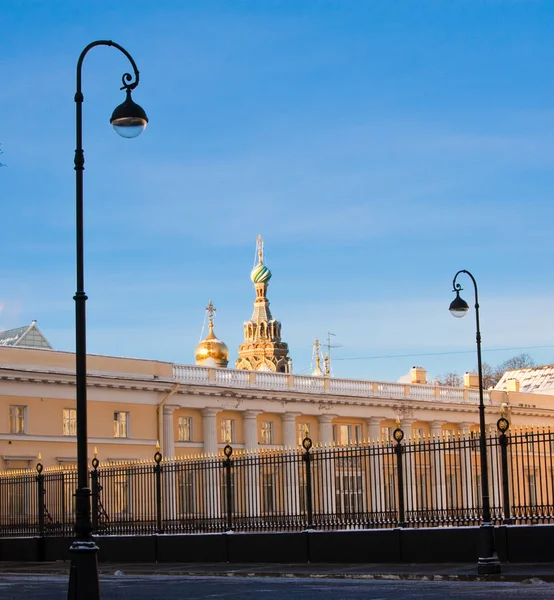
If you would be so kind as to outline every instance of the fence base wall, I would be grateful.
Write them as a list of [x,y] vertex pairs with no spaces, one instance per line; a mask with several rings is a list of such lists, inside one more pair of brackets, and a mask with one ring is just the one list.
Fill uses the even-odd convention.
[[528,526],[509,526],[505,528],[506,532],[506,544],[509,551],[507,559],[512,562],[554,562],[554,545],[552,541],[554,533],[554,526],[544,525],[532,525]]
[[[463,528],[366,530],[362,531],[321,531],[278,533],[247,533],[95,537],[99,547],[98,560],[107,563],[143,562],[152,563],[158,562],[189,563],[199,562],[262,563],[448,563],[476,562],[479,544],[479,527]],[[529,526],[504,526],[495,528],[496,547],[500,560],[512,562],[554,562],[554,546],[551,542],[554,535],[554,525],[533,525]],[[0,561],[34,562],[47,561],[69,561],[69,548],[73,538],[30,538],[0,538]]]
[[190,563],[199,562],[227,562],[227,534],[207,534],[201,535],[190,534],[186,535],[161,535],[156,537],[157,549],[157,558],[158,562]]
[[398,528],[388,530],[354,531],[335,532],[329,531],[318,531],[308,533],[308,558],[310,562],[319,563],[392,563],[401,562],[402,558],[401,547],[401,532]]

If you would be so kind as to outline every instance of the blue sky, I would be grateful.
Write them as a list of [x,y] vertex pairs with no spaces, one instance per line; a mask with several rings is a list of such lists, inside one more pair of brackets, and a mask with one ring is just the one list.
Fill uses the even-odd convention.
[[[0,330],[35,320],[56,349],[74,349],[75,233],[73,168],[75,65],[82,48],[95,39],[113,39],[132,53],[142,75],[134,97],[151,118],[146,132],[134,141],[119,138],[108,123],[113,108],[123,100],[119,82],[129,63],[113,48],[94,48],[85,59],[83,78],[84,105],[86,280],[89,352],[191,363],[209,299],[217,306],[216,334],[228,344],[234,362],[244,320],[250,318],[254,293],[249,277],[258,232],[265,237],[266,263],[274,273],[268,295],[298,372],[309,372],[313,340],[335,332],[335,376],[394,381],[418,363],[432,375],[476,367],[474,316],[458,321],[448,314],[453,273],[464,268],[473,272],[479,283],[484,359],[493,364],[526,350],[539,363],[554,362],[553,270],[554,190],[554,5],[549,0],[411,1],[300,0],[119,2],[3,0],[0,24],[0,139],[5,167],[0,168],[1,227]],[[472,289],[466,280],[466,300],[472,305]]]

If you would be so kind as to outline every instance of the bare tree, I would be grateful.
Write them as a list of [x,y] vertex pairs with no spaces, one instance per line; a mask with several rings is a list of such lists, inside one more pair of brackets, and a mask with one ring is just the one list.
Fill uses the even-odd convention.
[[459,387],[463,387],[463,377],[457,373],[453,372],[449,372],[438,376],[434,379],[433,383],[440,386]]
[[502,369],[503,373],[502,374],[506,371],[525,368],[531,367],[535,366],[535,362],[530,355],[526,353],[521,354],[506,360],[498,366],[498,369]]
[[[530,354],[522,353],[506,360],[494,367],[488,363],[482,363],[483,379],[483,385],[484,389],[488,389],[494,387],[502,377],[506,371],[531,367],[536,365]],[[463,376],[455,372],[450,372],[443,375],[437,376],[434,381],[434,385],[439,385],[457,387],[463,387]]]

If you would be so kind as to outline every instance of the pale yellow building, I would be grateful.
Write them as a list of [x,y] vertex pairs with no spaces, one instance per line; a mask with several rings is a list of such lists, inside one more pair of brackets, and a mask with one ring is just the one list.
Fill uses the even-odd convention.
[[[464,389],[428,385],[424,368],[412,367],[410,383],[400,383],[343,379],[325,376],[317,355],[314,376],[292,374],[288,345],[281,340],[281,324],[270,315],[266,291],[271,274],[263,262],[263,242],[258,239],[258,263],[250,274],[256,291],[253,318],[244,324],[245,340],[240,347],[236,370],[226,368],[229,358],[227,346],[215,336],[213,319],[215,310],[211,301],[208,306],[208,336],[195,348],[196,365],[181,365],[158,361],[91,355],[87,358],[89,457],[97,447],[100,461],[107,462],[152,458],[158,439],[165,457],[219,453],[227,442],[237,449],[281,448],[296,447],[307,434],[318,444],[353,444],[366,440],[388,440],[399,418],[407,438],[469,432],[478,430],[478,377],[466,373]],[[75,354],[54,350],[34,322],[29,326],[0,333],[0,471],[31,467],[40,452],[44,466],[76,463]],[[554,425],[554,412],[551,394],[523,393],[512,380],[501,390],[485,391],[487,422],[493,428],[503,408],[507,413],[513,426]]]
[[[236,448],[252,449],[296,446],[307,433],[318,444],[344,444],[389,437],[399,416],[407,436],[465,432],[478,428],[478,390],[472,387],[452,388],[427,385],[421,368],[412,368],[413,384],[378,382],[174,364],[156,361],[89,355],[88,360],[88,420],[89,454],[97,447],[102,462],[152,457],[158,438],[165,456],[219,452],[228,441]],[[31,467],[40,451],[45,466],[76,463],[74,354],[41,348],[0,347],[0,470]],[[551,395],[492,390],[484,392],[488,423],[494,426],[504,406],[513,425],[552,425],[554,420]]]

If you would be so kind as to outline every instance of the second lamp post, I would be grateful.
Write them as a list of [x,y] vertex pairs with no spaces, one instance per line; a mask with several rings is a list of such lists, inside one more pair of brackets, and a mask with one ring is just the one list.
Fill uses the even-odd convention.
[[480,464],[482,515],[482,521],[480,527],[480,536],[478,566],[477,565],[478,574],[492,574],[501,572],[501,566],[495,549],[494,530],[491,520],[488,474],[488,467],[485,424],[485,414],[481,349],[481,337],[479,315],[479,308],[477,284],[473,275],[468,270],[459,270],[453,278],[453,290],[457,295],[450,305],[449,309],[453,316],[459,318],[465,316],[469,310],[469,305],[461,298],[459,292],[463,289],[457,281],[458,276],[463,273],[469,276],[473,283],[475,295],[476,333],[479,391],[479,418]]

